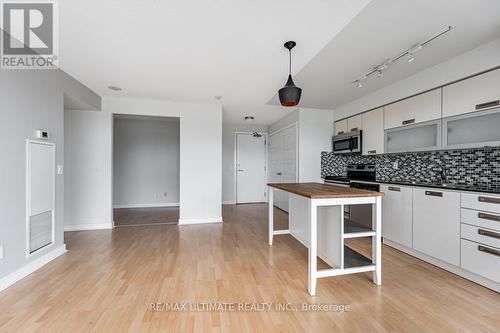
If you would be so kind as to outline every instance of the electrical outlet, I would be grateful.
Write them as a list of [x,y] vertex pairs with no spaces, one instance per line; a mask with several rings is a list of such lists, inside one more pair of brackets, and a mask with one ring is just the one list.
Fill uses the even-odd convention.
[[396,162],[393,162],[393,169],[397,170],[398,168],[399,170],[399,166],[398,161],[394,161]]
[[0,259],[3,259],[4,257],[3,245],[1,246],[0,247]]

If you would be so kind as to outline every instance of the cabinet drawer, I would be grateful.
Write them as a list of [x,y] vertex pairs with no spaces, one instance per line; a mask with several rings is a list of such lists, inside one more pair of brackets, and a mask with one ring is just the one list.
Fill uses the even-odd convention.
[[489,279],[496,282],[500,282],[500,249],[488,246],[485,246],[477,243],[461,239],[461,268]]
[[464,223],[484,228],[500,231],[500,215],[496,214],[493,214],[489,212],[484,212],[461,208],[461,222]]
[[467,208],[479,210],[489,212],[500,213],[500,196],[498,196],[487,194],[480,194],[462,193],[461,198],[461,205],[463,208]]
[[500,231],[493,230],[479,227],[466,224],[462,224],[461,229],[461,238],[480,243],[485,245],[494,247],[500,249]]

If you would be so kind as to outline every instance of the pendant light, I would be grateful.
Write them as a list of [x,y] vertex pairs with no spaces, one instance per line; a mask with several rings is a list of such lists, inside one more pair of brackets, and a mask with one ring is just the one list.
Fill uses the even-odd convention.
[[284,87],[280,89],[278,93],[281,105],[286,107],[290,107],[298,105],[299,101],[300,101],[302,89],[296,86],[293,81],[291,73],[291,52],[292,48],[296,46],[296,42],[292,41],[287,41],[283,46],[289,50],[289,74],[288,79]]

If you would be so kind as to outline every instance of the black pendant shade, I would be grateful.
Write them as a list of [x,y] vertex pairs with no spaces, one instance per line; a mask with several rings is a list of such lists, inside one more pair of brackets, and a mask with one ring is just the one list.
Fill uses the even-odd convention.
[[283,46],[289,50],[289,74],[288,79],[284,87],[279,90],[278,93],[281,105],[287,107],[296,106],[299,102],[301,97],[302,89],[296,86],[293,81],[291,74],[291,49],[297,44],[293,41],[287,41]]

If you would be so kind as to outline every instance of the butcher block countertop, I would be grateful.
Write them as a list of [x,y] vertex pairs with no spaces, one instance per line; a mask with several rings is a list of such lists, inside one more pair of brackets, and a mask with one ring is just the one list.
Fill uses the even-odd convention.
[[372,197],[383,196],[383,193],[379,192],[371,191],[360,189],[344,187],[332,185],[327,185],[319,183],[268,183],[268,186],[288,192],[311,199],[330,199],[345,198],[368,197]]

